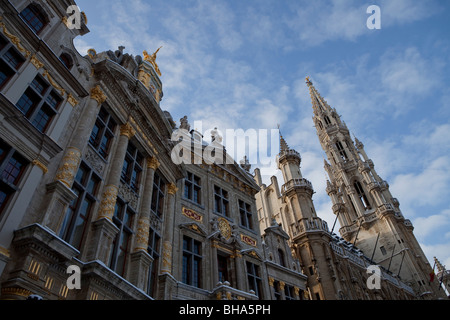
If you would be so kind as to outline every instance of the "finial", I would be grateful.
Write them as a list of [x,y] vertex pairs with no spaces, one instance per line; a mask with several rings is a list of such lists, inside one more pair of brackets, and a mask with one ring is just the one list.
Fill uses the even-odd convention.
[[312,85],[312,81],[311,83],[310,79],[308,75],[305,80],[308,85]]

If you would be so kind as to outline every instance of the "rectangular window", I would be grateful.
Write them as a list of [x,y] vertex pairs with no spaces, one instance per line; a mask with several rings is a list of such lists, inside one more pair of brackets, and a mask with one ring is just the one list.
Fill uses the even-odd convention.
[[252,216],[251,208],[250,205],[241,200],[238,201],[239,205],[240,219],[241,226],[242,226],[249,229],[253,229]]
[[218,264],[218,275],[219,281],[223,283],[223,282],[227,281],[230,282],[230,279],[228,267],[228,257],[221,254],[218,254],[217,258]]
[[214,196],[215,206],[214,208],[215,212],[224,216],[229,216],[228,194],[228,192],[217,186],[214,186]]
[[119,231],[114,240],[113,243],[110,261],[110,268],[116,272],[119,276],[124,276],[128,259],[129,253],[129,248],[131,237],[133,233],[132,229],[132,225],[135,214],[131,207],[125,202],[119,198],[117,198],[113,220],[114,223],[119,230]]
[[163,214],[164,204],[164,195],[165,183],[158,173],[155,173],[154,176],[153,188],[152,195],[151,210],[154,214],[161,218]]
[[263,298],[262,293],[262,283],[260,275],[259,266],[247,261],[246,263],[247,269],[247,278],[249,286],[249,290],[253,290],[257,296],[261,299]]
[[16,73],[22,65],[25,59],[15,48],[12,43],[5,38],[0,34],[0,88],[1,90]]
[[125,183],[129,185],[133,191],[138,192],[139,190],[139,186],[141,174],[143,170],[142,168],[143,162],[143,156],[131,142],[128,145],[127,151],[122,170],[121,180]]
[[189,237],[185,236],[183,238],[183,256],[182,275],[182,279],[183,283],[197,287],[201,287],[201,263],[202,259],[201,250],[201,242],[195,240]]
[[201,204],[201,179],[197,176],[189,172],[188,171],[186,178],[185,177],[184,192],[184,196],[185,198],[193,201],[198,204]]
[[285,285],[285,300],[295,300],[294,297],[294,287],[287,285]]
[[63,100],[63,98],[43,79],[41,75],[37,75],[30,85],[26,90],[17,103],[16,106],[33,125],[41,132],[45,133],[52,119],[57,113],[59,107]]
[[84,163],[82,163],[76,175],[72,190],[77,196],[69,205],[60,232],[60,237],[62,238],[76,248],[80,249],[87,230],[88,221],[93,208],[97,200],[96,196],[101,179]]
[[106,159],[109,155],[110,149],[111,144],[114,137],[114,131],[117,124],[104,107],[102,106],[97,117],[97,119],[92,130],[89,142],[94,149],[98,151],[101,156]]
[[339,154],[344,161],[347,161],[348,158],[344,148],[342,145],[342,144],[339,140],[336,144],[336,146],[338,150]]
[[18,186],[23,175],[29,162],[16,151],[7,144],[0,139],[0,218],[9,200],[14,193],[18,190]]
[[153,261],[149,271],[149,275],[147,291],[148,294],[153,297],[156,295],[156,287],[158,271],[158,267],[160,254],[160,247],[161,237],[154,229],[150,227],[149,232],[148,251],[149,255],[153,258]]

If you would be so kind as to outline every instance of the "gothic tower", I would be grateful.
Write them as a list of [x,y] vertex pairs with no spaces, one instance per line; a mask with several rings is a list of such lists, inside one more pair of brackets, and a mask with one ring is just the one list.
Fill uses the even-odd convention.
[[[280,133],[280,152],[277,158],[277,164],[282,173],[285,182],[281,189],[281,196],[286,207],[281,216],[285,221],[284,226],[290,237],[291,241],[291,246],[300,262],[303,271],[308,277],[307,283],[311,300],[336,299],[334,281],[331,274],[326,267],[329,263],[330,249],[329,244],[331,240],[328,228],[327,223],[317,216],[312,199],[314,192],[311,182],[303,177],[300,170],[301,156],[296,150],[289,148],[285,140]],[[323,268],[321,273],[319,267]]]
[[367,156],[363,145],[358,139],[352,140],[349,130],[338,114],[335,108],[331,108],[314,87],[312,82],[306,77],[306,82],[309,88],[314,115],[313,119],[321,145],[326,154],[325,169],[329,178],[326,190],[332,201],[332,210],[338,218],[341,227],[340,232],[343,238],[360,248],[366,256],[371,257],[374,263],[382,266],[394,275],[399,277],[413,288],[417,294],[425,297],[438,297],[437,286],[429,283],[429,276],[432,270],[430,265],[413,233],[413,226],[410,220],[405,219],[399,207],[399,202],[390,192],[388,183],[379,176],[375,170],[373,161]]

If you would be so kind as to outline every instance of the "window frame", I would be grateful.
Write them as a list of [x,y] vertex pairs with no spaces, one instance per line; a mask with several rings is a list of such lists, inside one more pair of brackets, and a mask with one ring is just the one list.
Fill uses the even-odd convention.
[[[0,191],[5,195],[3,200],[0,204],[0,218],[2,217],[6,209],[11,198],[16,192],[20,190],[19,186],[26,171],[30,163],[24,156],[6,142],[0,139],[0,149],[2,152],[0,155]],[[11,160],[13,159],[21,164],[19,172],[14,177],[14,181],[8,181],[11,176],[11,171],[5,179],[4,175],[6,168],[11,165]],[[16,169],[15,165],[12,166]]]
[[[24,56],[20,53],[10,41],[1,34],[0,35],[0,39],[3,43],[3,47],[0,47],[0,65],[4,64],[1,68],[2,72],[6,70],[9,71],[9,74],[4,73],[5,77],[3,81],[0,84],[0,90],[2,90],[17,73],[22,66],[26,60]],[[21,61],[15,66],[11,65],[10,61],[5,58],[6,54],[12,51],[14,55]]]
[[154,229],[151,226],[149,229],[149,237],[147,251],[149,255],[153,258],[153,260],[149,269],[148,281],[147,288],[147,292],[150,296],[154,296],[156,292],[157,285],[158,269],[159,263],[159,259],[161,255],[161,242],[162,238],[160,234]]
[[[218,214],[225,217],[230,217],[229,198],[229,193],[218,185],[214,185],[214,213]],[[221,192],[217,192],[218,189]]]
[[[133,223],[137,216],[133,208],[125,201],[119,197],[117,198],[114,215],[113,214],[112,220],[113,222],[119,230],[112,243],[109,265],[110,269],[119,275],[119,276],[124,277],[127,270],[127,265],[131,251],[130,249],[132,241],[132,238],[135,233],[133,230]],[[122,236],[127,233],[127,238],[125,247],[122,246]],[[123,261],[121,265],[119,265],[119,260],[121,251],[123,254]],[[127,213],[130,219],[128,221],[124,221],[124,218]],[[117,209],[120,204],[121,208]]]
[[[87,163],[82,162],[78,170],[73,184],[72,189],[78,196],[70,203],[65,215],[59,234],[61,238],[79,250],[81,249],[88,230],[89,221],[92,215],[95,206],[98,201],[97,197],[102,180]],[[79,242],[75,244],[77,221],[82,218],[84,226],[80,236],[79,237]],[[86,200],[90,202],[89,212],[86,215],[81,212],[83,204]],[[92,180],[97,180],[93,191],[88,190],[88,189]],[[79,175],[82,169],[84,172],[80,180]],[[70,209],[72,212],[68,213]]]
[[246,270],[248,286],[249,286],[249,291],[251,290],[255,291],[255,295],[257,295],[260,300],[263,299],[263,293],[262,280],[260,270],[260,266],[249,261],[246,261]]
[[242,200],[238,199],[238,203],[240,219],[240,223],[241,227],[243,227],[249,230],[254,230],[253,217],[253,212],[250,204]]
[[160,172],[155,172],[153,182],[153,186],[151,202],[151,212],[160,219],[161,219],[164,214],[165,208],[165,194],[166,186],[167,184],[165,179],[158,173]]
[[[33,3],[31,4],[30,4],[22,10],[19,14],[19,15],[23,20],[30,28],[36,35],[40,35],[47,25],[48,25],[49,21],[47,14],[44,11],[41,6],[40,6]],[[38,29],[36,25],[31,23],[33,21],[37,19],[42,25]],[[27,9],[29,12],[24,13]],[[33,16],[29,17],[30,14],[33,14]]]
[[[115,132],[117,127],[117,123],[105,105],[101,106],[89,138],[89,144],[102,158],[106,160],[109,156],[111,149],[112,142],[115,137]],[[97,126],[98,130],[94,137],[94,130]],[[104,146],[104,141],[106,135],[107,139],[106,146]]]
[[[129,142],[128,145],[121,174],[121,181],[126,184],[131,188],[134,193],[139,193],[141,178],[143,171],[143,166],[144,158],[141,152],[136,148],[132,142]],[[128,165],[125,169],[125,164],[126,162]],[[136,172],[136,177],[134,175]]]
[[[37,74],[30,84],[25,90],[17,102],[15,106],[34,127],[42,133],[46,133],[54,119],[59,114],[59,109],[63,103],[64,99],[56,90],[52,85],[47,82],[41,74]],[[42,123],[35,123],[42,112],[49,116],[45,124],[42,128],[37,125]],[[56,105],[52,105],[52,101],[48,100],[50,96],[56,97]],[[32,102],[32,104],[28,104],[28,100]],[[41,92],[38,88],[42,88]],[[27,106],[27,109],[22,108]],[[24,101],[23,104],[20,102]]]
[[202,205],[202,200],[201,193],[202,187],[201,183],[202,179],[198,176],[193,173],[189,172],[187,172],[187,174],[184,180],[184,188],[183,197],[186,199],[191,201],[196,204],[201,205]]
[[[200,288],[202,287],[202,264],[203,258],[202,253],[203,249],[202,246],[202,242],[188,236],[184,235],[182,239],[183,243],[182,248],[182,282],[188,285]],[[197,253],[195,248],[198,248]],[[187,244],[187,246],[184,245]]]

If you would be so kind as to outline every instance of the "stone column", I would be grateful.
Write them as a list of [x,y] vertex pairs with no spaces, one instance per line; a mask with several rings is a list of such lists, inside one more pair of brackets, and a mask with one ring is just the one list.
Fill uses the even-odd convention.
[[131,255],[131,271],[130,280],[134,285],[143,290],[146,291],[148,282],[149,270],[154,259],[148,254],[147,250],[149,238],[151,207],[151,202],[153,189],[154,175],[155,171],[159,167],[159,163],[155,156],[147,159],[147,172],[145,181],[140,213],[137,225],[136,236],[133,253]]
[[151,157],[147,159],[147,171],[146,178],[144,186],[144,190],[142,199],[141,210],[137,226],[137,230],[136,239],[134,247],[134,252],[141,250],[147,251],[150,224],[151,204],[153,188],[154,176],[155,172],[160,165],[156,157]]
[[244,260],[238,249],[236,249],[233,257],[234,257],[236,273],[236,285],[237,289],[244,291],[245,291],[245,283],[246,277],[241,276],[245,274],[244,267]]
[[120,134],[118,144],[115,153],[112,157],[112,162],[104,189],[101,202],[98,210],[97,219],[93,224],[93,234],[90,242],[91,246],[88,248],[86,256],[87,260],[99,260],[108,265],[111,249],[114,238],[119,230],[112,221],[115,210],[121,173],[129,141],[134,136],[135,131],[128,122],[120,127]]
[[68,205],[76,196],[71,190],[75,177],[81,163],[82,154],[87,144],[99,111],[99,107],[106,99],[106,97],[98,85],[92,88],[90,98],[85,107],[80,119],[78,120],[79,124],[75,131],[74,136],[70,144],[66,149],[59,168],[56,174],[54,182],[47,185],[47,193],[44,200],[46,206],[42,211],[46,213],[43,218],[43,224],[58,233],[65,215],[66,209]]
[[65,155],[62,160],[62,164],[56,175],[56,179],[64,183],[67,187],[71,188],[76,174],[80,165],[82,153],[86,147],[93,129],[101,104],[106,101],[106,97],[98,85],[91,90],[90,99],[85,108],[79,120],[78,119],[79,124],[75,131],[74,137],[70,145],[66,150]]
[[162,264],[161,268],[160,273],[167,273],[172,275],[172,254],[173,232],[174,212],[175,200],[175,196],[178,189],[174,183],[170,183],[168,186],[168,196],[166,209],[165,213],[164,224],[164,237],[162,253]]
[[112,157],[112,164],[108,176],[106,186],[105,186],[100,207],[98,211],[98,220],[105,218],[111,220],[114,214],[117,195],[120,182],[120,179],[129,141],[134,135],[135,131],[128,122],[120,127],[120,134],[118,143],[115,154]]

